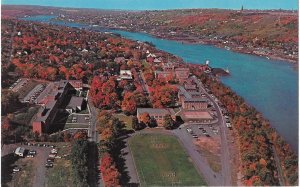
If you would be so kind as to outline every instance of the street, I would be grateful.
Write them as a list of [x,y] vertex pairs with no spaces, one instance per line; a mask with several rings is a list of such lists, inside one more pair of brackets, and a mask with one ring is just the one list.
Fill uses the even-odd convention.
[[221,140],[221,153],[222,171],[223,179],[221,184],[226,185],[232,185],[231,176],[230,162],[229,149],[227,137],[226,135],[226,131],[228,131],[228,129],[225,123],[224,116],[222,115],[222,111],[220,107],[216,102],[211,96],[212,95],[208,94],[203,85],[196,77],[192,77],[198,86],[200,91],[206,95],[208,99],[212,102],[214,107],[216,110],[219,121]]

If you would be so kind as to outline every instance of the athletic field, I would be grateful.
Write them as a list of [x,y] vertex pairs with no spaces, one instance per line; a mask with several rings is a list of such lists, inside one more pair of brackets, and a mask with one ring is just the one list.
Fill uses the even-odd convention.
[[192,163],[176,138],[172,136],[167,135],[155,134],[146,134],[142,135],[136,135],[129,139],[129,143],[130,147],[135,163],[136,168],[138,171],[138,175],[142,186],[193,186],[206,185],[204,179],[198,173],[194,167]]

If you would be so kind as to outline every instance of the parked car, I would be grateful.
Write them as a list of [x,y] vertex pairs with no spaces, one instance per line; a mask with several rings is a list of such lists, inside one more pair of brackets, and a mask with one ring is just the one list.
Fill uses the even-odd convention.
[[54,167],[53,166],[53,163],[49,163],[48,161],[45,165],[45,167],[50,168]]
[[29,154],[36,155],[36,151],[35,150],[31,150],[27,153]]
[[53,162],[54,162],[54,158],[48,158],[47,161],[48,163]]
[[50,153],[55,154],[57,154],[58,150],[57,152],[57,149],[52,149],[50,152]]
[[14,167],[13,170],[13,172],[19,172],[20,170],[20,168],[16,167]]
[[55,158],[56,154],[49,154],[50,159],[51,158]]
[[33,154],[29,154],[25,157],[29,158],[33,158],[35,156]]

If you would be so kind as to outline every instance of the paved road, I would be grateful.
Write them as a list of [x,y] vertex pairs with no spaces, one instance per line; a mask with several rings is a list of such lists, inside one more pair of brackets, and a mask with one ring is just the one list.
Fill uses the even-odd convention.
[[223,179],[221,184],[228,186],[232,185],[231,175],[230,160],[229,149],[228,142],[226,134],[226,131],[228,131],[228,129],[226,126],[224,118],[220,107],[211,96],[212,95],[208,94],[203,85],[196,77],[193,77],[194,82],[195,81],[199,88],[199,91],[203,92],[207,97],[213,104],[213,105],[216,110],[218,119],[219,119],[221,140],[221,157],[222,169],[222,173]]
[[98,141],[98,133],[96,129],[97,119],[98,114],[98,110],[96,109],[92,103],[90,97],[88,100],[88,103],[91,115],[90,120],[89,137],[91,138],[88,140],[98,143],[99,139]]
[[[98,132],[96,128],[97,124],[97,120],[98,112],[97,108],[95,108],[91,101],[90,97],[88,100],[88,105],[90,112],[90,123],[88,132],[89,140],[90,141],[97,143],[99,143]],[[104,185],[100,174],[98,184],[99,187],[105,186]],[[96,155],[95,150],[93,149],[91,154]],[[94,168],[100,167],[98,166],[97,166],[95,162],[94,164]]]
[[131,184],[135,183],[136,184],[140,183],[135,163],[133,157],[132,153],[128,144],[128,141],[130,137],[129,135],[124,141],[126,141],[126,147],[121,150],[121,151],[123,155],[124,160],[125,158],[125,165],[127,169],[126,170],[128,173],[128,175],[130,178],[128,183]]
[[150,95],[149,87],[146,83],[144,76],[142,72],[138,72],[138,76],[139,76],[140,83],[143,89],[143,91],[149,95]]
[[207,162],[205,157],[201,156],[201,154],[197,151],[197,147],[193,144],[193,140],[190,134],[187,133],[185,128],[181,128],[183,129],[177,129],[172,131],[177,137],[182,145],[185,149],[187,153],[190,157],[193,162],[194,165],[198,172],[204,177],[206,181],[209,186],[217,186],[221,184],[222,184],[222,182],[219,177],[214,177],[218,175],[218,174],[212,171],[212,170]]

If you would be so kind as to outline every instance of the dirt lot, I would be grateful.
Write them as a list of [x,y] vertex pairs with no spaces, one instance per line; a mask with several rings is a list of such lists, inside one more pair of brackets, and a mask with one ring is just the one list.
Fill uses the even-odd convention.
[[202,154],[206,159],[208,163],[212,170],[216,172],[220,172],[222,168],[221,164],[220,155],[221,150],[220,149],[220,139],[215,137],[199,137],[198,139],[193,142],[198,146],[200,154]]
[[[46,161],[52,148],[51,147],[37,146],[32,146],[17,144],[12,144],[8,145],[4,145],[2,148],[2,186],[31,186],[38,187],[45,186],[47,181],[47,168],[45,167]],[[37,153],[34,158],[22,158],[14,155],[13,153],[16,148],[21,146],[28,150],[35,150]],[[16,165],[19,169],[20,167],[20,172],[13,174],[13,169]],[[44,143],[48,145],[60,146],[60,143]],[[63,156],[59,149],[58,155]],[[44,144],[43,142],[38,144]],[[59,158],[56,159],[59,160]],[[54,164],[55,167],[55,161]]]

